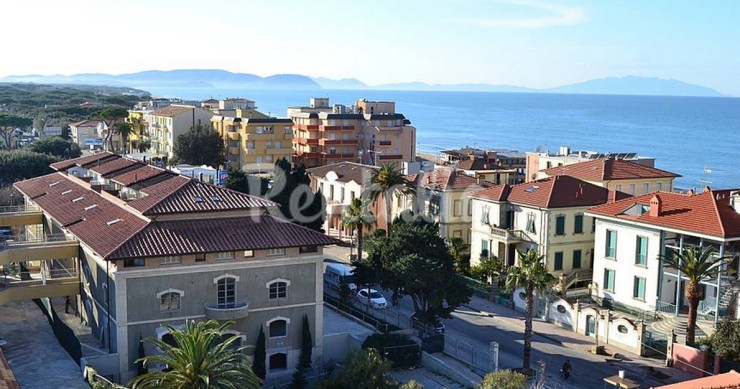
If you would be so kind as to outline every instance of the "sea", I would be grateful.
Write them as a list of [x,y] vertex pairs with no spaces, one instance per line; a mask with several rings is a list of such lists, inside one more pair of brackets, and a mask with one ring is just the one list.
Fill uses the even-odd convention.
[[523,152],[538,150],[556,152],[562,145],[574,150],[586,150],[612,154],[631,152],[656,159],[655,167],[682,175],[675,182],[675,187],[684,189],[709,187],[719,189],[740,188],[740,98],[559,94],[408,91],[362,90],[264,90],[213,88],[183,88],[141,87],[154,95],[196,100],[238,97],[254,100],[259,110],[277,117],[286,117],[288,106],[308,105],[310,97],[330,97],[330,103],[351,105],[361,98],[396,102],[396,111],[405,115],[417,129],[417,151],[431,153],[468,146],[486,149],[508,149]]

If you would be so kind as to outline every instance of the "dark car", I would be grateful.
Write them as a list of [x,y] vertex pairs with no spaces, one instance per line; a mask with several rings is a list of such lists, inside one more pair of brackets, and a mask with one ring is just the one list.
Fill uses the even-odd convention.
[[441,320],[437,319],[432,323],[425,324],[420,321],[416,312],[411,315],[410,324],[413,329],[422,330],[430,333],[439,334],[444,334],[445,330],[445,326]]

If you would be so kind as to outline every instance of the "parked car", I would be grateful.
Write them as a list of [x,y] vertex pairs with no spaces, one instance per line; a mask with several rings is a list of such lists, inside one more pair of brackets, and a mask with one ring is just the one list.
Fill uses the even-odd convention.
[[356,299],[362,304],[371,305],[373,309],[385,309],[387,306],[387,302],[385,298],[381,293],[374,289],[368,288],[363,288],[358,291],[356,295]]
[[444,334],[445,330],[445,325],[441,320],[437,319],[432,323],[422,323],[419,319],[418,315],[415,311],[411,316],[410,323],[411,328],[419,330],[423,330],[429,333],[440,334]]

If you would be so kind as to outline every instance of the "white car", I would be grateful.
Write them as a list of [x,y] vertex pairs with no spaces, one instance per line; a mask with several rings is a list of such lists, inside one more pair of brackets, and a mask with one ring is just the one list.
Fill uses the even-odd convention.
[[373,309],[385,309],[387,305],[387,302],[384,296],[375,289],[363,288],[358,291],[356,295],[356,299],[362,304],[371,305]]

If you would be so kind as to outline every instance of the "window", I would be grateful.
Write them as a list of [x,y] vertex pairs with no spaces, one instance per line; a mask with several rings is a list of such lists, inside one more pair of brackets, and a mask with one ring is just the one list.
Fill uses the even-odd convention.
[[182,262],[180,256],[168,256],[160,258],[160,264],[165,265],[175,264],[179,264]]
[[629,192],[629,194],[634,195],[635,193],[635,184],[629,184],[628,194]]
[[604,272],[604,279],[603,283],[604,285],[604,289],[609,291],[614,292],[615,284],[615,271],[610,269],[605,269]]
[[644,184],[643,185],[643,194],[648,193],[649,193],[649,185],[650,184],[646,183]]
[[124,268],[129,267],[141,267],[145,266],[145,259],[143,258],[133,258],[131,259],[125,259],[124,262]]
[[646,279],[641,277],[634,277],[633,292],[633,298],[640,300],[645,300],[645,287]]
[[287,337],[287,328],[288,320],[284,318],[277,318],[268,323],[269,338],[282,337]]
[[594,216],[592,219],[592,233],[596,231],[596,219]]
[[[533,213],[529,213],[528,212],[527,217],[526,231],[532,233],[536,233],[535,226],[535,214]],[[509,219],[508,216],[507,219]]]
[[228,252],[221,252],[217,253],[217,259],[222,260],[233,260],[235,257],[233,250]]
[[253,141],[248,141],[247,144],[247,149],[252,150],[256,149],[255,148],[255,142]]
[[482,239],[481,242],[481,252],[480,254],[481,258],[487,258],[489,254],[488,245],[488,240],[484,239]]
[[605,257],[612,258],[616,258],[616,248],[617,232],[612,230],[606,230],[606,240]]
[[230,276],[226,276],[217,280],[217,304],[218,308],[232,308],[236,307],[236,284],[237,278]]
[[636,251],[635,264],[645,266],[647,263],[647,248],[648,238],[639,236],[636,239]]
[[555,252],[554,269],[556,271],[561,271],[563,268],[563,252]]
[[467,213],[468,211],[468,216],[472,216],[472,200],[470,200],[468,201],[468,205],[467,209],[468,207]]
[[287,369],[287,353],[278,353],[270,355],[269,360],[269,371],[278,370],[283,370]]
[[166,312],[179,311],[181,307],[181,298],[184,293],[183,291],[170,290],[157,294],[160,304],[160,312]]
[[575,269],[581,268],[581,266],[582,250],[574,250],[573,253],[573,263],[572,267]]
[[290,284],[290,281],[281,279],[275,280],[268,283],[267,287],[269,291],[269,299],[273,300],[276,299],[283,299],[287,298],[287,288]]
[[285,248],[270,248],[268,251],[268,256],[272,256],[285,255]]
[[621,184],[617,184],[615,187],[616,192],[617,191],[621,191],[622,190],[622,186]]
[[206,256],[205,253],[196,253],[195,257],[195,261],[198,262],[203,262],[206,260]]
[[309,245],[311,246],[303,246],[299,247],[299,253],[314,253],[318,252],[318,246],[314,245]]
[[565,235],[565,217],[564,215],[560,215],[556,217],[556,230],[555,234],[556,236]]
[[483,224],[489,224],[489,207],[487,206],[483,206],[480,223],[481,222]]
[[574,220],[574,232],[575,234],[579,234],[583,233],[583,222],[584,216],[581,214],[576,214]]
[[462,238],[462,230],[454,230],[453,233],[453,237],[458,238]]
[[462,204],[462,200],[454,200],[454,205],[453,216],[462,216],[462,208],[463,210]]
[[254,257],[254,251],[252,250],[244,250],[243,253],[244,258],[249,258]]
[[662,189],[662,183],[656,183],[656,191],[661,191]]

